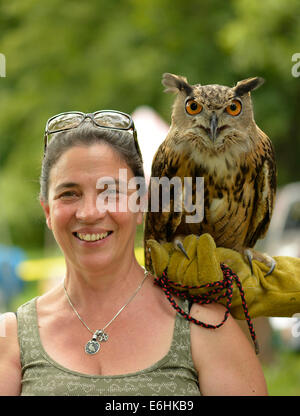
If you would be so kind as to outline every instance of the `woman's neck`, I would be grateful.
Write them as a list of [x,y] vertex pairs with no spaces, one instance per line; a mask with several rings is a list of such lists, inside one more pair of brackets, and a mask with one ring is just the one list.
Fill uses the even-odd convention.
[[73,305],[85,311],[89,310],[94,311],[107,308],[111,311],[111,305],[125,303],[127,299],[135,290],[141,282],[145,273],[135,259],[129,264],[115,265],[108,270],[92,271],[85,271],[79,270],[67,264],[66,278],[64,283],[68,294],[72,301]]

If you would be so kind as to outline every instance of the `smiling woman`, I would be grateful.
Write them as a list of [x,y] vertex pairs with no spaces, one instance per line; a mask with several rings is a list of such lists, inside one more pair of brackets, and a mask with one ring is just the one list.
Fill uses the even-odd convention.
[[[135,190],[131,183],[135,177],[144,177],[142,161],[133,124],[129,116],[119,112],[105,111],[87,115],[78,112],[61,114],[48,120],[45,137],[45,152],[42,165],[40,199],[47,223],[64,255],[66,266],[66,274],[63,282],[41,296],[33,299],[18,308],[17,317],[9,312],[6,316],[6,337],[0,340],[0,395],[7,395],[182,395],[219,394],[265,394],[264,380],[257,359],[248,341],[232,319],[213,336],[202,328],[192,326],[174,310],[159,287],[154,284],[154,277],[142,268],[135,257],[134,244],[136,229],[143,219],[143,211],[129,209],[129,201]],[[192,306],[191,313],[200,320],[219,321],[224,312],[222,305]],[[105,177],[115,184],[112,190],[117,209],[108,206],[101,210],[97,204],[98,197],[108,189],[99,184]],[[177,303],[185,312],[189,312],[188,302],[177,298]],[[125,173],[126,180],[120,181],[120,171]],[[229,351],[224,359],[224,351]],[[139,196],[144,196],[145,190]]]
[[[97,143],[87,147],[78,145],[69,149],[64,152],[51,170],[49,181],[49,193],[47,205],[41,200],[45,213],[48,226],[53,232],[55,238],[65,255],[67,268],[73,266],[93,270],[98,274],[100,269],[104,275],[108,267],[107,274],[111,274],[112,264],[118,267],[120,263],[124,263],[124,258],[132,263],[136,225],[142,223],[142,213],[132,213],[128,209],[123,212],[116,210],[98,210],[97,205],[97,199],[101,191],[96,186],[98,179],[104,177],[109,177],[117,181],[119,174],[119,169],[129,169],[128,179],[133,178],[133,173],[111,146],[103,143]],[[118,202],[125,197],[117,187],[115,198]],[[129,190],[128,195],[133,191]]]

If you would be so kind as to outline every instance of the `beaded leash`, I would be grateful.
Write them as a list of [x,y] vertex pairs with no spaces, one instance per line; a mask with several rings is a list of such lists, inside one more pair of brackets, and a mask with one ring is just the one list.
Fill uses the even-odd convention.
[[[233,293],[233,284],[235,282],[239,290],[242,302],[243,309],[250,333],[252,339],[255,347],[256,354],[260,353],[255,333],[248,310],[247,304],[245,298],[245,294],[243,290],[241,282],[238,276],[225,264],[221,263],[220,265],[223,273],[224,279],[219,281],[209,283],[198,286],[189,286],[176,283],[168,279],[167,275],[164,271],[161,277],[155,279],[154,283],[162,288],[167,298],[175,310],[187,320],[195,324],[205,328],[214,329],[221,327],[226,321],[229,316]],[[177,296],[199,304],[209,304],[213,302],[217,302],[221,299],[227,297],[226,308],[223,321],[216,325],[206,324],[194,318],[179,307],[172,296],[172,294]],[[198,295],[193,295],[189,293],[189,289],[200,289],[202,288],[213,288],[204,294]],[[212,299],[209,296],[220,294]],[[183,291],[175,288],[186,289]],[[225,293],[219,293],[225,289]]]

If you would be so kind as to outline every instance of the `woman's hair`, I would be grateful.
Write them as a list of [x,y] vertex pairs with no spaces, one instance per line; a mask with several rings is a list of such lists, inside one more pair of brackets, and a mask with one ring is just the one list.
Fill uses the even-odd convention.
[[126,163],[136,177],[144,177],[143,163],[137,152],[132,133],[125,131],[100,128],[96,127],[89,120],[80,125],[78,128],[53,134],[47,148],[42,164],[40,179],[40,193],[39,198],[44,202],[48,202],[49,181],[51,169],[57,162],[63,153],[74,146],[90,146],[94,144],[104,143],[110,146]]

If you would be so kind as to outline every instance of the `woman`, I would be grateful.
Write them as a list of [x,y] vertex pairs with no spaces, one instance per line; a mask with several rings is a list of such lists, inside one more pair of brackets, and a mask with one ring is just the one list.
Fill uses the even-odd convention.
[[[48,119],[45,136],[45,153],[42,167],[40,200],[46,217],[46,221],[63,253],[66,261],[66,275],[63,283],[41,296],[19,307],[17,314],[9,313],[5,314],[6,337],[0,338],[0,395],[218,395],[267,395],[263,373],[252,347],[232,317],[216,332],[190,324],[174,311],[160,288],[153,284],[153,276],[144,273],[134,255],[134,238],[137,225],[142,223],[142,212],[130,209],[129,202],[134,190],[124,186],[134,178],[143,176],[142,161],[132,120],[126,114],[110,111],[85,115],[78,113],[66,113]],[[204,306],[193,305],[190,312],[196,319],[214,324],[220,322],[224,314],[224,306],[213,304]],[[111,205],[104,206],[103,191],[112,196]],[[188,312],[187,302],[177,298],[178,304]],[[126,204],[127,209],[115,209],[114,200],[118,203]]]

